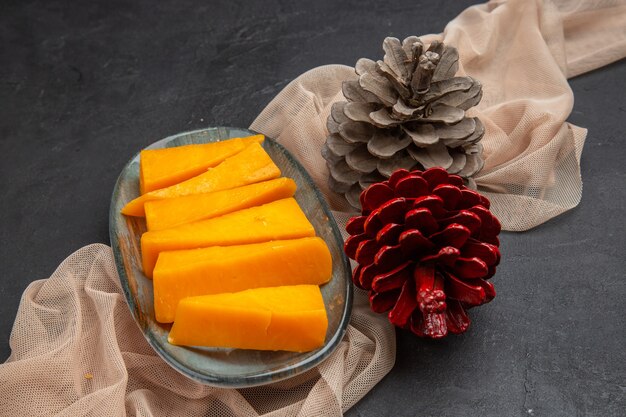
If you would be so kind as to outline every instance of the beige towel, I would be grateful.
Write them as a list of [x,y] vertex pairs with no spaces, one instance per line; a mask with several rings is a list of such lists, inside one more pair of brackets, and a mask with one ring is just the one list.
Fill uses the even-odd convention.
[[[265,387],[231,390],[206,387],[185,378],[169,367],[151,350],[133,321],[121,292],[110,249],[103,245],[88,245],[67,258],[49,279],[34,282],[25,290],[11,336],[12,357],[0,367],[0,414],[10,416],[115,416],[119,415],[142,416],[339,416],[370,390],[392,368],[395,355],[395,333],[384,317],[370,313],[364,294],[357,292],[351,325],[339,348],[323,364],[299,377]],[[468,9],[449,24],[441,38],[459,48],[463,71],[481,80],[486,94],[476,112],[486,124],[485,148],[486,166],[477,179],[483,191],[488,191],[495,211],[509,230],[526,230],[578,204],[581,192],[579,162],[586,131],[565,122],[574,101],[565,76],[575,76],[626,56],[626,6],[623,2],[514,0],[493,2]],[[326,169],[319,151],[326,135],[325,122],[332,102],[340,99],[340,81],[354,77],[353,68],[333,65],[310,70],[292,82],[265,109],[251,127],[277,139],[299,157],[333,205],[339,225],[346,225],[347,207],[326,188]]]
[[[576,206],[581,198],[580,158],[587,130],[566,122],[575,100],[566,79],[626,57],[626,1],[563,1],[517,0],[513,1],[496,1],[469,8],[448,24],[443,34],[421,37],[427,42],[438,39],[457,47],[460,55],[460,72],[482,81],[484,94],[481,103],[469,113],[479,116],[485,125],[484,148],[485,166],[476,178],[479,190],[490,198],[493,212],[501,221],[505,230],[520,231],[534,227]],[[350,66],[330,65],[313,69],[294,80],[272,101],[250,127],[278,140],[299,157],[316,182],[324,191],[336,211],[345,213],[351,210],[347,203],[327,188],[328,173],[320,149],[327,135],[326,122],[332,103],[343,100],[341,81],[357,78]]]

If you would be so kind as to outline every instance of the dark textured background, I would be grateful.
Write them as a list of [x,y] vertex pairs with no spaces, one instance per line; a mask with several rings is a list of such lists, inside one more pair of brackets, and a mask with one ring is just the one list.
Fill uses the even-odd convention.
[[[84,2],[50,1],[3,1],[0,7],[0,193],[0,362],[9,356],[8,338],[22,292],[31,281],[49,276],[65,257],[83,245],[108,241],[107,214],[113,183],[126,161],[143,146],[174,133],[215,125],[248,126],[268,101],[296,76],[313,67],[331,63],[353,64],[360,57],[381,57],[380,42],[387,34],[399,37],[442,31],[446,23],[474,1],[285,1],[139,1],[101,0]],[[495,281],[499,296],[488,306],[472,311],[473,324],[468,334],[437,342],[424,341],[398,331],[397,364],[388,376],[347,414],[359,416],[619,416],[626,410],[626,317],[625,301],[626,241],[626,145],[624,141],[626,63],[621,62],[571,80],[577,102],[569,121],[590,129],[583,155],[584,197],[579,207],[529,232],[503,235],[504,260]]]

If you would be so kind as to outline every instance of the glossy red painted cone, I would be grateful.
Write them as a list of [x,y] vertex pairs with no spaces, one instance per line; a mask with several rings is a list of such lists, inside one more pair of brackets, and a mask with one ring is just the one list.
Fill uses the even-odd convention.
[[409,329],[420,337],[443,338],[448,332],[457,334],[466,331],[470,323],[467,309],[492,301],[496,290],[488,280],[493,276],[500,261],[499,241],[500,223],[490,211],[488,199],[476,192],[465,187],[461,177],[449,174],[443,168],[432,168],[425,171],[409,171],[401,169],[393,173],[388,180],[370,185],[360,196],[362,214],[349,220],[345,228],[351,236],[345,241],[344,249],[348,257],[357,261],[358,265],[353,272],[353,281],[356,286],[369,291],[371,309],[378,313],[387,313],[390,322],[399,327]]

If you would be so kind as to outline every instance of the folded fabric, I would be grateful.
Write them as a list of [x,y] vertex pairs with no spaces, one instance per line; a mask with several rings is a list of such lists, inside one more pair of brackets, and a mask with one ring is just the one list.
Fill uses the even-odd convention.
[[[569,1],[511,0],[491,2],[469,8],[448,24],[443,34],[421,37],[426,44],[436,39],[457,47],[460,58],[460,75],[468,75],[481,81],[484,95],[478,106],[469,110],[470,115],[480,117],[487,129],[483,139],[485,166],[475,179],[480,189],[492,201],[492,211],[501,221],[505,230],[520,231],[532,228],[574,207],[580,202],[582,190],[580,160],[587,130],[566,122],[574,103],[573,93],[567,82],[567,78],[626,57],[626,4],[619,1]],[[343,100],[341,85],[343,81],[357,79],[352,67],[330,65],[313,69],[294,80],[273,100],[251,125],[252,129],[277,139],[301,160],[330,200],[334,210],[345,212],[353,210],[341,197],[330,190],[327,185],[328,171],[320,152],[327,135],[326,122],[332,103]]]
[[257,416],[272,412],[272,416],[318,415],[339,415],[365,395],[393,366],[395,355],[395,336],[385,317],[371,315],[364,293],[355,297],[351,323],[344,338],[334,353],[318,367],[291,379],[265,386],[237,390],[208,387],[190,380],[166,364],[149,345],[135,323],[125,301],[110,248],[101,244],[93,244],[82,248],[67,258],[48,279],[32,282],[23,295],[10,340],[12,354],[5,364],[0,365],[0,400],[2,415],[13,416],[55,415],[72,417],[89,415],[132,416],[193,416],[218,415]]

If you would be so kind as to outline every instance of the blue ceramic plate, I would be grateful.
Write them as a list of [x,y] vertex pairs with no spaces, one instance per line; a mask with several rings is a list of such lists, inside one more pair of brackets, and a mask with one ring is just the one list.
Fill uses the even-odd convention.
[[[348,325],[352,301],[352,288],[350,280],[350,268],[342,249],[343,243],[339,230],[321,194],[303,167],[280,145],[267,137],[263,146],[282,172],[283,176],[293,178],[297,184],[296,199],[321,238],[325,240],[332,254],[333,274],[331,281],[320,288],[327,310],[329,324],[324,346],[316,351],[302,353],[214,348],[189,348],[170,345],[167,338],[171,325],[164,325],[156,322],[153,309],[153,295],[152,282],[142,273],[140,251],[140,238],[146,227],[144,218],[127,217],[120,214],[120,209],[128,202],[138,196],[139,154],[135,155],[123,169],[114,188],[110,210],[110,237],[119,276],[131,313],[149,343],[162,358],[177,371],[201,383],[222,387],[247,387],[275,382],[301,373],[313,367],[329,356],[342,339]],[[219,127],[183,133],[163,139],[149,146],[150,149],[219,141],[230,138],[248,136],[256,133],[245,129]]]

